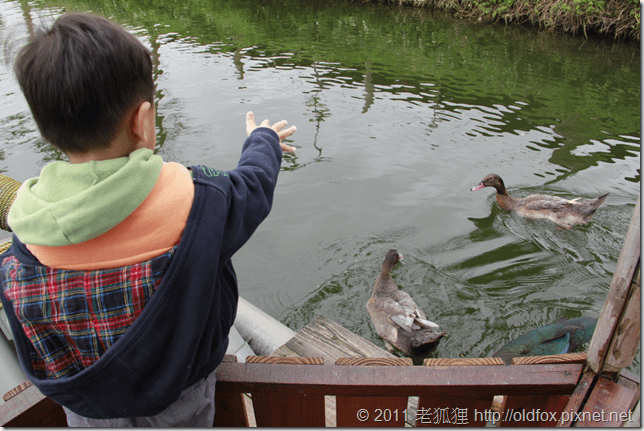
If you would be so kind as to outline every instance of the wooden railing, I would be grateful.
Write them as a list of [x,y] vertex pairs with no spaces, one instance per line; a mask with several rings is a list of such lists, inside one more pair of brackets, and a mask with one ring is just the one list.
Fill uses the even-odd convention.
[[[560,413],[574,391],[585,360],[585,354],[571,354],[520,360],[531,365],[504,365],[499,358],[475,358],[439,359],[439,363],[455,363],[464,365],[434,365],[412,366],[411,360],[400,358],[341,358],[333,365],[324,365],[322,358],[280,357],[249,357],[247,363],[223,362],[217,370],[215,426],[287,426],[310,427],[335,426],[403,426],[407,424],[419,426],[485,426],[489,421],[511,426],[554,426],[560,418]],[[34,386],[25,386],[0,407],[0,426],[66,426],[66,418],[61,406],[41,394]],[[504,395],[503,407],[493,407],[493,398]]]
[[[573,363],[505,365],[497,358],[468,359],[470,363],[483,363],[487,365],[434,365],[412,366],[410,359],[342,358],[333,365],[324,365],[322,358],[249,357],[247,363],[223,362],[217,372],[217,409],[215,419],[215,426],[249,426],[249,417],[254,417],[257,426],[287,426],[310,427],[337,426],[347,427],[362,426],[403,426],[407,423],[417,426],[485,426],[489,421],[509,426],[556,426],[582,372],[583,355],[558,355],[557,361],[573,360]],[[329,420],[329,404],[324,397],[335,396],[335,415]],[[493,408],[494,396],[505,396],[503,411]],[[410,409],[410,397],[418,398],[414,409]]]

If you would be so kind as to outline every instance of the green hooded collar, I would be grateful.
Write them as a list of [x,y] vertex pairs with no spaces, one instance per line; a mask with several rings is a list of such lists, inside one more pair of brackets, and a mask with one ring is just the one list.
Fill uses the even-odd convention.
[[8,216],[8,223],[13,231],[23,243],[36,245],[59,246],[81,243],[105,233],[129,216],[148,196],[160,175],[163,163],[162,158],[149,149],[142,148],[134,151],[126,157],[76,164],[60,161],[53,162],[43,168],[39,177],[26,180],[18,191],[16,199],[10,209]]

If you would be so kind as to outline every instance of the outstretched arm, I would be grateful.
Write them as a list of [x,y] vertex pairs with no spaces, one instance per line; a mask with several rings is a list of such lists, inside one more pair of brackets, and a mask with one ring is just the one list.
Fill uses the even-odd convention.
[[237,167],[226,173],[230,180],[230,187],[227,192],[229,209],[226,220],[224,246],[222,250],[224,256],[230,256],[244,244],[268,214],[272,206],[272,201],[280,166],[282,152],[296,150],[280,141],[296,132],[295,126],[282,130],[287,122],[283,120],[269,127],[269,121],[265,120],[257,127],[253,112],[248,112],[246,116],[246,130],[249,136],[244,143]]

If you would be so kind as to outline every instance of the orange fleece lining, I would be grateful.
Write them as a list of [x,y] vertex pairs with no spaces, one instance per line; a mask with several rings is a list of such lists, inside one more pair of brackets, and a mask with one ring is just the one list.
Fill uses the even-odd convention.
[[43,264],[51,268],[77,270],[91,270],[113,268],[143,262],[166,252],[179,243],[191,209],[194,197],[194,184],[187,168],[178,163],[170,162],[163,165],[160,176],[151,192],[136,210],[112,229],[97,237],[79,244],[56,246],[26,245],[29,250]]

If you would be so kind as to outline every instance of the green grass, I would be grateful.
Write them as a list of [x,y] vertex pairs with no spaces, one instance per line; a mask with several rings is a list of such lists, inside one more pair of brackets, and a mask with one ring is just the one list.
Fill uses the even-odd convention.
[[639,0],[484,0],[373,0],[381,2],[396,3],[421,7],[431,7],[448,11],[462,18],[490,21],[502,21],[506,23],[531,24],[546,30],[560,30],[575,34],[582,34],[586,36],[591,33],[600,34],[620,39],[640,40],[640,5]]

